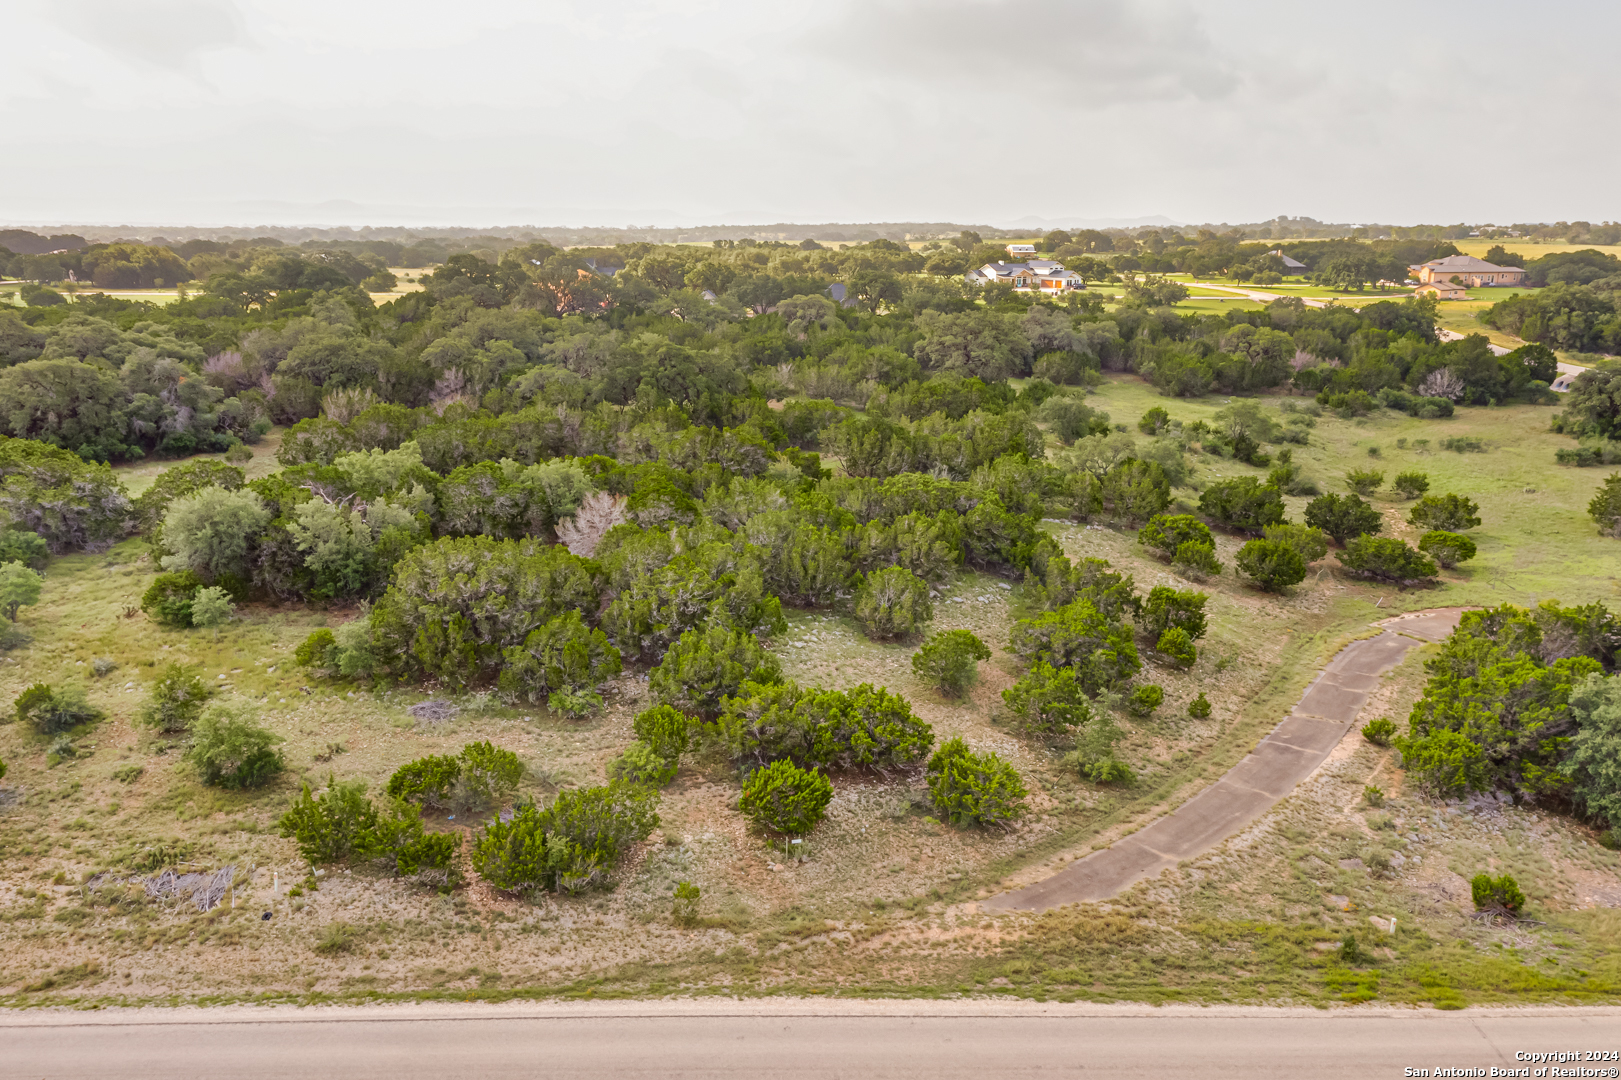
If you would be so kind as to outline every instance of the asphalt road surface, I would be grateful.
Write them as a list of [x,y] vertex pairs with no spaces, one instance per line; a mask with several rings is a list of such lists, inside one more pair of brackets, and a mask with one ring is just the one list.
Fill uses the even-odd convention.
[[1230,771],[1174,811],[1107,848],[1091,854],[1040,882],[989,898],[982,906],[995,910],[1042,910],[1074,902],[1095,902],[1115,897],[1137,882],[1152,877],[1210,849],[1258,819],[1319,767],[1352,727],[1383,674],[1400,663],[1410,648],[1446,638],[1456,627],[1463,609],[1451,608],[1405,614],[1382,621],[1380,635],[1355,641],[1335,655],[1288,716]]
[[0,1015],[0,1074],[10,1080],[70,1077],[177,1080],[182,1077],[413,1080],[417,1078],[766,1078],[1010,1078],[1063,1076],[1241,1078],[1401,1077],[1410,1069],[1516,1067],[1516,1051],[1621,1050],[1621,1009],[1409,1011],[1356,1009],[1331,1012],[1226,1008],[1045,1005],[1025,1002],[709,1001],[279,1009],[153,1010],[88,1013],[32,1011]]

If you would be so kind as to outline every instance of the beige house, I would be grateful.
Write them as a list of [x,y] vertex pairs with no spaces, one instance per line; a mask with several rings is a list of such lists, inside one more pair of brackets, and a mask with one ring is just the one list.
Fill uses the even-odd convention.
[[1468,287],[1524,285],[1526,273],[1523,268],[1498,266],[1472,256],[1456,255],[1409,267],[1412,276],[1422,284],[1457,281]]
[[1032,259],[1027,262],[1015,263],[998,262],[986,264],[978,270],[970,270],[964,275],[968,284],[981,285],[1000,283],[1012,285],[1016,291],[1063,292],[1087,287],[1080,276],[1066,269],[1062,264],[1048,260]]
[[1469,299],[1466,286],[1448,281],[1433,281],[1421,285],[1415,290],[1414,295],[1433,295],[1442,300],[1464,300]]

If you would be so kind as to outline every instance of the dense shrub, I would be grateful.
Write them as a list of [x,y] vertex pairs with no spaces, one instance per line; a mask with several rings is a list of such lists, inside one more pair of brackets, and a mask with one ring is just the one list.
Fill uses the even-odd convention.
[[1075,669],[1068,667],[1057,668],[1038,659],[1028,672],[1002,693],[1004,703],[1019,726],[1036,735],[1045,736],[1061,735],[1086,724],[1093,716],[1091,705],[1078,681]]
[[1507,874],[1495,877],[1482,872],[1471,879],[1471,895],[1476,910],[1495,912],[1517,916],[1523,908],[1526,898],[1514,878]]
[[1281,492],[1274,486],[1264,485],[1253,476],[1215,482],[1201,492],[1200,513],[1229,531],[1259,535],[1266,526],[1282,523],[1284,514]]
[[1440,496],[1425,496],[1416,503],[1408,515],[1410,523],[1421,528],[1455,533],[1479,526],[1478,505],[1465,497],[1450,493]]
[[1208,598],[1206,594],[1189,590],[1176,590],[1166,586],[1157,586],[1152,589],[1143,605],[1141,614],[1137,621],[1138,630],[1148,638],[1157,641],[1170,629],[1179,629],[1185,633],[1190,642],[1201,638],[1206,634],[1207,622],[1204,609]]
[[161,732],[170,733],[188,730],[193,722],[199,717],[212,691],[195,673],[189,673],[179,664],[168,664],[153,685],[137,714],[138,722]]
[[232,789],[261,787],[286,766],[275,746],[284,740],[258,723],[246,707],[215,704],[206,709],[190,726],[191,740],[183,759],[195,767],[204,784]]
[[148,536],[155,546],[161,545],[161,525],[169,507],[175,500],[192,495],[208,487],[217,487],[227,491],[238,490],[247,481],[244,470],[212,459],[200,458],[174,465],[159,473],[152,483],[132,504],[136,530]]
[[601,630],[588,627],[577,611],[569,610],[529,633],[522,645],[503,650],[504,663],[497,684],[505,694],[533,702],[545,699],[555,712],[562,703],[560,695],[594,694],[596,686],[621,672],[621,656]]
[[935,687],[948,696],[961,696],[978,678],[978,662],[990,659],[991,653],[988,647],[969,630],[958,629],[932,635],[911,658],[912,669],[919,679]]
[[1149,717],[1164,701],[1164,690],[1156,684],[1146,684],[1134,689],[1128,700],[1128,708],[1132,715],[1139,718]]
[[1328,549],[1328,536],[1322,529],[1307,525],[1287,523],[1267,527],[1264,531],[1265,540],[1285,543],[1295,549],[1305,563],[1309,564],[1319,560],[1326,556]]
[[1283,541],[1265,540],[1250,540],[1242,547],[1237,557],[1237,566],[1258,587],[1267,592],[1281,593],[1306,578],[1306,564],[1300,553],[1291,545]]
[[473,868],[496,888],[514,891],[539,889],[576,893],[605,881],[629,847],[644,840],[658,824],[657,793],[647,786],[617,782],[607,786],[563,791],[545,810],[528,803],[520,807],[510,820],[493,822],[478,834],[472,852]]
[[801,688],[790,682],[770,686],[746,685],[738,696],[727,700],[719,724],[719,736],[733,759],[746,766],[760,766],[786,758],[805,768],[816,767],[829,771],[860,768],[882,771],[912,765],[925,757],[933,743],[932,727],[912,715],[908,702],[884,689],[864,684],[847,691]]
[[1426,493],[1430,485],[1429,477],[1425,474],[1415,471],[1404,471],[1396,475],[1392,482],[1392,489],[1404,498],[1415,499]]
[[1156,642],[1155,651],[1171,659],[1180,667],[1190,667],[1197,661],[1197,650],[1192,639],[1185,630],[1175,627],[1164,630]]
[[1361,536],[1352,540],[1339,558],[1342,567],[1353,575],[1394,583],[1405,587],[1433,583],[1438,573],[1435,561],[1397,539],[1386,539],[1370,536]]
[[1188,541],[1178,546],[1172,561],[1173,568],[1190,579],[1201,581],[1220,574],[1222,570],[1221,564],[1217,558],[1213,544]]
[[700,630],[689,630],[671,646],[649,676],[649,686],[655,700],[705,720],[711,720],[718,716],[725,698],[736,694],[745,683],[767,684],[779,681],[781,670],[779,660],[759,644],[752,634],[712,625]]
[[462,810],[482,810],[496,805],[511,797],[524,773],[524,767],[516,754],[487,742],[473,742],[464,746],[460,754],[461,767],[451,804]]
[[101,550],[124,536],[131,520],[131,502],[109,466],[89,462],[71,451],[24,438],[0,439],[0,519],[8,529],[33,532],[45,539],[53,555],[73,550]]
[[1375,470],[1353,469],[1346,474],[1346,486],[1356,495],[1366,497],[1374,492],[1383,484],[1385,475],[1382,471]]
[[396,565],[394,581],[372,612],[374,634],[389,663],[439,678],[450,686],[465,686],[493,675],[505,661],[505,650],[524,645],[532,633],[567,611],[595,612],[599,608],[597,584],[590,565],[562,548],[531,540],[495,540],[478,537],[444,539],[412,550]]
[[913,637],[934,616],[927,583],[905,568],[892,567],[863,576],[855,594],[854,614],[868,636],[880,640],[893,640]]
[[751,772],[744,781],[738,809],[757,827],[781,834],[803,835],[811,831],[822,819],[833,796],[832,783],[816,769],[802,769],[783,758]]
[[1344,496],[1329,494],[1313,500],[1305,509],[1304,516],[1307,525],[1319,529],[1343,546],[1355,537],[1382,531],[1383,521],[1379,511],[1353,494]]
[[1103,512],[1128,524],[1144,522],[1164,512],[1171,502],[1171,484],[1165,470],[1158,462],[1129,459],[1115,466],[1103,476],[1099,491],[1100,504]]
[[926,773],[931,802],[943,818],[958,826],[1009,826],[1023,813],[1026,791],[1016,769],[994,753],[974,754],[961,739],[954,738],[941,746],[929,761]]
[[1573,685],[1569,697],[1570,714],[1576,725],[1565,764],[1572,779],[1574,799],[1587,813],[1608,822],[1613,830],[1621,829],[1621,680],[1594,672]]
[[649,747],[662,758],[674,762],[687,750],[690,736],[690,722],[687,716],[669,705],[659,705],[642,711],[633,719],[633,731],[638,740]]
[[1418,549],[1431,557],[1442,567],[1449,569],[1464,561],[1474,558],[1477,552],[1476,544],[1468,537],[1455,533],[1438,530],[1433,530],[1423,535],[1418,544]]
[[449,806],[461,773],[461,759],[456,755],[433,755],[404,764],[391,776],[386,788],[387,794],[396,799],[424,805]]
[[157,624],[168,628],[181,629],[192,626],[192,607],[195,595],[203,584],[194,572],[186,570],[181,572],[159,574],[145,592],[141,602],[141,609]]
[[1601,535],[1621,538],[1621,474],[1616,474],[1607,478],[1589,503],[1586,511],[1597,525]]
[[1366,740],[1381,747],[1389,747],[1396,734],[1396,724],[1387,718],[1378,718],[1363,726],[1361,732]]
[[340,783],[330,778],[326,789],[319,797],[312,797],[309,785],[305,784],[299,797],[278,822],[280,835],[295,840],[303,857],[311,863],[331,863],[354,856],[363,858],[372,854],[376,841],[375,831],[379,817],[376,808],[366,796],[363,782]]
[[673,780],[679,770],[679,758],[665,758],[644,742],[635,741],[619,756],[608,764],[606,771],[610,780],[621,780],[629,783],[661,787]]
[[1083,599],[1035,618],[1015,622],[1011,637],[1011,650],[1029,662],[1040,660],[1058,667],[1073,668],[1083,689],[1090,694],[1123,682],[1137,673],[1141,664],[1130,630],[1119,622],[1107,618],[1089,601]]
[[42,735],[51,735],[67,731],[77,726],[104,718],[104,713],[88,703],[84,686],[71,683],[55,688],[43,683],[36,683],[24,690],[13,703],[16,720],[27,724]]
[[221,578],[244,579],[248,576],[248,559],[255,538],[271,521],[274,515],[256,492],[249,490],[229,490],[210,486],[175,500],[169,505],[163,519],[162,540],[165,549],[172,553],[163,557],[162,564],[167,571],[192,571],[209,583]]
[[49,548],[44,538],[33,532],[16,529],[0,530],[0,562],[15,562],[20,563],[35,571],[43,571],[48,564],[50,553]]
[[1190,717],[1197,719],[1207,719],[1211,714],[1212,708],[1204,692],[1200,691],[1190,703],[1187,710]]
[[1138,543],[1154,551],[1167,560],[1173,559],[1182,544],[1192,542],[1214,547],[1214,541],[1209,528],[1197,518],[1191,515],[1170,515],[1160,514],[1150,519],[1138,532]]

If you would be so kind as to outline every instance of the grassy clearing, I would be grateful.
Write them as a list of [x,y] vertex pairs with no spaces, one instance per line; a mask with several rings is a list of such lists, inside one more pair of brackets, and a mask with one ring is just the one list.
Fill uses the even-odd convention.
[[[0,700],[37,680],[83,679],[110,719],[78,736],[84,755],[48,766],[45,740],[13,724],[0,727],[0,754],[10,766],[0,800],[0,999],[11,1004],[770,993],[873,995],[1011,994],[1046,999],[1338,1002],[1592,1001],[1616,997],[1621,866],[1569,820],[1509,806],[1439,807],[1403,791],[1391,755],[1351,737],[1312,780],[1240,837],[1114,902],[1037,915],[985,916],[974,902],[1002,886],[1040,878],[1186,798],[1240,758],[1292,704],[1326,658],[1384,614],[1447,604],[1621,601],[1616,545],[1597,536],[1584,512],[1597,472],[1553,467],[1547,407],[1511,406],[1425,422],[1386,412],[1360,421],[1320,418],[1295,460],[1327,491],[1352,467],[1427,471],[1434,491],[1460,491],[1481,503],[1480,555],[1434,590],[1402,593],[1339,577],[1332,555],[1288,598],[1263,597],[1226,574],[1207,584],[1211,629],[1191,672],[1149,667],[1168,699],[1153,719],[1121,721],[1138,786],[1100,789],[1060,764],[1064,746],[1035,743],[998,722],[999,694],[1019,673],[1005,646],[1018,601],[1002,581],[967,573],[940,590],[935,629],[970,628],[996,650],[967,699],[946,700],[913,679],[907,646],[872,644],[838,613],[790,612],[788,632],[772,643],[790,678],[830,686],[884,684],[906,695],[942,739],[957,734],[1016,763],[1031,790],[1029,816],[1011,832],[958,831],[935,821],[919,777],[839,777],[827,820],[793,858],[750,832],[735,809],[736,775],[715,748],[691,756],[663,797],[662,826],[624,868],[613,891],[524,902],[475,883],[445,896],[359,866],[312,876],[273,825],[302,780],[361,778],[375,791],[401,762],[486,738],[524,758],[529,796],[600,780],[648,697],[636,673],[615,681],[603,714],[579,723],[469,695],[452,722],[417,723],[404,710],[424,694],[318,682],[288,664],[293,646],[314,627],[347,619],[347,611],[252,607],[220,634],[162,631],[128,612],[155,571],[142,541],[53,562],[41,604],[21,616],[33,643],[0,659]],[[263,792],[232,794],[203,788],[177,760],[178,746],[131,724],[145,687],[170,659],[193,666],[222,691],[255,704],[285,743],[290,772]],[[1545,927],[1486,927],[1467,921],[1465,879],[1479,868],[1516,873]],[[1180,581],[1121,529],[1046,524],[1070,554],[1103,557],[1135,575],[1139,590]],[[210,913],[147,899],[133,876],[236,865],[233,903]],[[1090,400],[1128,426],[1155,404],[1179,420],[1209,419],[1226,401],[1164,399],[1135,377],[1111,377]],[[1372,708],[1401,721],[1423,681],[1420,649],[1381,688]],[[704,890],[697,926],[671,921],[671,889],[685,879]],[[1197,483],[1260,471],[1224,458],[1198,461]],[[1377,495],[1391,534],[1414,540],[1403,502]],[[1356,932],[1373,963],[1347,966],[1335,951],[1343,933]],[[1448,436],[1480,438],[1485,452],[1458,454],[1436,448]],[[1364,783],[1383,785],[1392,801],[1378,812],[1359,803]],[[1208,721],[1188,719],[1184,707],[1202,689],[1216,707]],[[432,814],[429,828],[465,832],[480,823]],[[151,481],[161,462],[123,471],[132,487]],[[1397,916],[1394,937],[1368,923],[1368,915]],[[99,681],[89,671],[96,656],[120,665]],[[1230,567],[1239,539],[1221,536],[1220,556]],[[270,468],[268,443],[251,468]]]

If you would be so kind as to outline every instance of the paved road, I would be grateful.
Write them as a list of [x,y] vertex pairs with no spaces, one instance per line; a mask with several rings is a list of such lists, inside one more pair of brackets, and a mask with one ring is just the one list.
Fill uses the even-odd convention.
[[1385,629],[1378,636],[1354,642],[1339,652],[1307,690],[1292,712],[1228,773],[1173,812],[1108,847],[1075,862],[1046,880],[987,899],[982,906],[995,910],[1042,910],[1074,902],[1094,902],[1115,897],[1137,882],[1154,876],[1210,849],[1254,822],[1316,770],[1352,726],[1383,673],[1398,665],[1412,646],[1445,638],[1456,626],[1463,609],[1440,609],[1394,617],[1377,624]]
[[19,1012],[0,1017],[0,1074],[15,1080],[70,1078],[175,1080],[187,1076],[363,1080],[550,1078],[906,1078],[994,1080],[1059,1076],[1222,1078],[1402,1077],[1405,1069],[1512,1067],[1516,1051],[1617,1049],[1621,1009],[1407,1011],[1358,1009],[1337,1011],[1036,1004],[1021,1002],[706,1001],[503,1006],[408,1006],[298,1009],[136,1010],[126,1013]]

